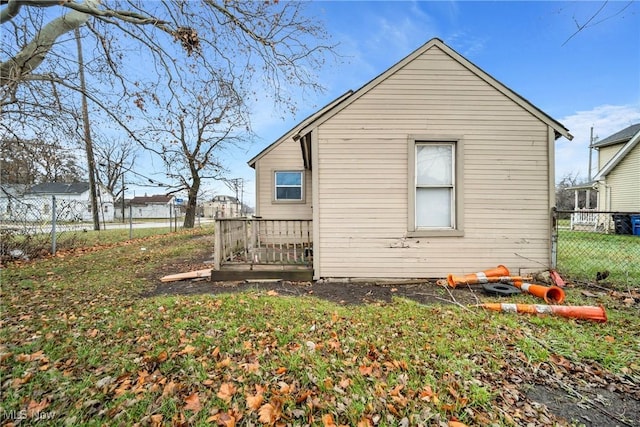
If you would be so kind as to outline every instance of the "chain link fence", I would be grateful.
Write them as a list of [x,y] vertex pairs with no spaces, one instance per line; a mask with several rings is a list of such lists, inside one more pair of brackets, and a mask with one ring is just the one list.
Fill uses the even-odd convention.
[[[94,230],[92,211],[86,202],[77,200],[59,199],[53,196],[51,198],[5,195],[0,200],[0,259],[4,261],[36,258],[55,253],[59,250],[86,246],[90,231]],[[129,240],[145,228],[145,235],[172,232],[182,226],[182,219],[174,206],[166,219],[149,219],[133,218],[131,211],[125,220],[108,219],[103,216],[100,220],[100,230],[120,230],[124,234],[128,233]]]
[[554,212],[555,236],[557,240],[555,256],[557,270],[564,276],[572,280],[621,284],[640,284],[640,212],[610,212],[590,210],[559,210]]

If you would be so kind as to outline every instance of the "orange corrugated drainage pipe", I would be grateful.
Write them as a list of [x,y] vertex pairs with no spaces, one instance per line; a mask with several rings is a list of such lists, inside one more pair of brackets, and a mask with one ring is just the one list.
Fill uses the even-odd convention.
[[462,276],[455,276],[452,274],[447,275],[447,281],[450,287],[455,287],[460,284],[476,284],[489,283],[488,278],[490,277],[509,276],[509,272],[508,268],[503,265],[498,265],[497,267],[479,272]]
[[552,286],[548,287],[534,284],[518,282],[514,282],[514,286],[518,287],[523,291],[538,297],[543,298],[546,303],[551,304],[562,304],[565,299],[565,294],[564,290],[556,286]]
[[479,306],[495,311],[511,312],[533,314],[552,314],[564,317],[585,320],[589,320],[603,323],[607,321],[606,313],[602,305],[597,307],[593,306],[572,306],[550,305],[517,304],[505,303],[486,303]]

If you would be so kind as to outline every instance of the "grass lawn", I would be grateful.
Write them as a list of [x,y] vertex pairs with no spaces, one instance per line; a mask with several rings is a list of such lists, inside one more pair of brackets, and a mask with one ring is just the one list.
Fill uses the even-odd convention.
[[640,236],[607,234],[579,231],[560,230],[558,237],[558,253],[557,258],[558,269],[564,276],[580,280],[595,280],[597,273],[607,271],[610,275],[604,280],[618,284],[640,284]]
[[[527,384],[563,373],[567,385],[571,375],[595,374],[604,378],[640,378],[640,322],[637,302],[630,304],[616,294],[588,294],[567,288],[567,305],[605,305],[608,323],[491,312],[477,308],[452,305],[423,306],[400,298],[389,304],[345,306],[309,297],[292,297],[256,291],[234,294],[140,298],[140,294],[156,285],[159,269],[177,260],[212,251],[198,237],[211,230],[201,229],[125,242],[2,268],[0,371],[2,397],[0,404],[3,424],[23,417],[23,424],[72,425],[326,425],[453,425],[456,420],[469,425],[542,425],[553,422],[545,410],[524,400]],[[522,295],[508,302],[539,303],[531,297]]]

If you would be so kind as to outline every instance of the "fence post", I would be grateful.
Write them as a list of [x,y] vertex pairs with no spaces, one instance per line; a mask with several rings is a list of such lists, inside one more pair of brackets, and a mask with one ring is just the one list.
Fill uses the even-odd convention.
[[558,217],[557,210],[553,206],[551,214],[551,269],[557,269],[557,255],[558,233]]
[[168,218],[169,224],[169,232],[170,234],[173,230],[173,205],[171,204],[169,204],[169,220]]
[[174,231],[177,232],[177,224],[178,220],[177,216],[177,206],[175,200],[175,198],[173,202],[174,218]]
[[133,233],[132,231],[133,229],[132,214],[132,206],[130,203],[129,208],[129,238],[131,241]]
[[56,255],[56,246],[57,242],[56,240],[57,236],[56,229],[56,200],[55,195],[52,195],[52,226],[51,230],[52,236],[52,255]]

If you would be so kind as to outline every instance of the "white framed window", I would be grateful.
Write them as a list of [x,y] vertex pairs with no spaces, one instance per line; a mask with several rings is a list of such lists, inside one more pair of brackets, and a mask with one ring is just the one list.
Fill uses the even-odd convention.
[[415,223],[416,229],[429,229],[438,228],[450,229],[455,228],[454,203],[455,173],[455,160],[454,143],[416,143],[415,185],[416,189],[415,201]]
[[304,171],[274,171],[274,200],[277,201],[300,202],[304,200]]
[[408,230],[410,235],[421,236],[459,236],[463,235],[462,220],[461,178],[462,170],[462,143],[460,139],[450,140],[410,138],[409,143],[409,219]]

